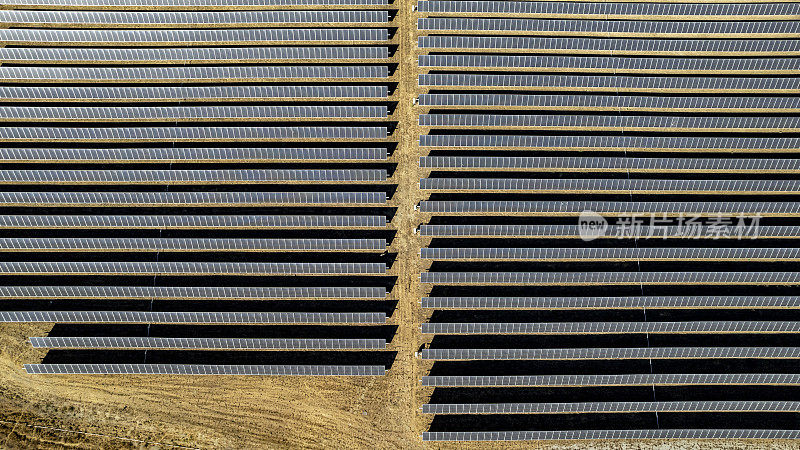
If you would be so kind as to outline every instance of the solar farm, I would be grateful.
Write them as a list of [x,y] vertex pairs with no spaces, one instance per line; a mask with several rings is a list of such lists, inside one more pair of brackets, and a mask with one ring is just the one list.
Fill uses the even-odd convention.
[[725,448],[793,448],[800,437],[800,201],[800,2],[772,2],[371,0],[0,0],[0,432],[0,448],[299,448],[440,448],[532,445],[619,448],[623,445]]

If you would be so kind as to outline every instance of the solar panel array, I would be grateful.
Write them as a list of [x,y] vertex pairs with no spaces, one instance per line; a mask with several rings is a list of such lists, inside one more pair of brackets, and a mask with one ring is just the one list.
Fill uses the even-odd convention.
[[545,348],[514,349],[508,348],[476,348],[472,349],[452,348],[443,349],[431,348],[421,351],[421,359],[440,361],[523,360],[545,361],[554,360],[635,360],[640,359],[645,360],[658,359],[675,360],[698,359],[706,360],[713,359],[732,359],[737,360],[762,359],[787,359],[794,360],[800,358],[800,347],[637,347],[633,348],[604,347],[600,348]]
[[[685,58],[681,57],[669,58],[651,58],[635,56],[612,57],[610,49],[607,56],[520,55],[453,54],[424,54],[419,56],[419,67],[426,69],[452,69],[461,68],[466,71],[505,71],[549,73],[610,73],[659,75],[663,74],[680,75],[712,75],[716,73],[728,75],[796,75],[800,62],[793,58]],[[432,46],[428,51],[438,50]],[[492,49],[479,49],[485,52]]]
[[425,441],[501,441],[505,440],[798,438],[800,342],[797,259],[800,128],[797,2],[735,3],[488,1],[421,0],[417,2],[420,157],[421,225],[415,230],[421,241],[423,312],[420,380],[428,398],[421,410],[431,424],[422,437]]
[[202,324],[221,323],[278,324],[380,324],[385,323],[386,317],[385,313],[236,313],[210,312],[170,312],[100,311],[17,311],[0,313],[0,322],[47,322],[70,323],[198,323]]
[[422,379],[423,385],[436,387],[483,386],[493,387],[504,386],[556,386],[639,386],[680,384],[685,385],[724,385],[731,384],[754,385],[798,385],[800,381],[800,375],[796,374],[636,374],[634,375],[561,375],[539,376],[429,376]]
[[26,371],[37,374],[382,375],[391,363],[392,277],[392,154],[396,146],[396,29],[393,12],[387,0],[32,0],[12,0],[0,7],[0,278],[0,322],[38,322],[55,324],[47,336],[30,337],[35,348],[50,349],[41,361],[27,361]]
[[77,375],[81,374],[98,375],[156,375],[160,374],[177,375],[247,375],[296,376],[300,375],[311,376],[383,376],[386,370],[384,366],[376,365],[349,365],[345,366],[325,365],[248,365],[186,364],[25,364],[25,370],[31,374],[62,374]]
[[424,432],[422,436],[423,441],[452,441],[456,442],[489,441],[518,441],[541,440],[588,440],[651,439],[794,439],[800,438],[800,432],[793,430],[754,429],[653,429],[645,430],[634,429],[632,430],[579,430],[545,431],[471,432]]
[[34,348],[125,348],[140,349],[144,348],[197,349],[228,349],[313,350],[325,349],[348,350],[386,349],[386,339],[253,339],[231,338],[190,338],[126,337],[73,337],[69,338],[51,337],[33,337],[29,340]]
[[[462,2],[446,0],[420,0],[417,4],[418,10],[423,13],[458,14],[480,13],[486,15],[500,14],[509,15],[541,15],[545,17],[560,16],[566,18],[584,18],[594,16],[609,16],[614,19],[625,19],[631,16],[650,16],[649,20],[658,21],[673,18],[677,16],[688,19],[693,16],[701,16],[708,20],[716,20],[721,21],[739,18],[743,16],[773,20],[777,18],[790,18],[800,12],[796,3],[784,3],[776,2],[763,5],[756,3],[733,3],[727,4],[705,3],[685,3],[681,4],[640,2],[619,3],[603,2],[559,2],[489,1],[481,0]],[[27,3],[31,0],[13,0]]]

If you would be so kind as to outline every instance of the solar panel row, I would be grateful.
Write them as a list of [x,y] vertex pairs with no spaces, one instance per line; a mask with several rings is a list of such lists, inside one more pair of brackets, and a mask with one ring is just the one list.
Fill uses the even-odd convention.
[[672,359],[678,360],[687,359],[800,359],[800,347],[762,347],[657,347],[635,348],[582,348],[506,349],[481,348],[475,349],[441,348],[423,349],[420,355],[422,359],[429,360],[584,360]]
[[335,376],[380,376],[385,375],[386,370],[384,366],[377,365],[363,366],[301,365],[216,365],[194,364],[25,364],[24,368],[28,374],[68,374],[75,375],[79,374],[100,375],[118,374],[131,375],[154,375],[158,374],[177,375],[276,375]]
[[374,140],[385,140],[388,135],[387,127],[340,126],[254,127],[249,126],[227,127],[212,126],[194,127],[141,127],[119,128],[87,128],[6,126],[0,128],[0,142],[7,142],[27,144],[33,142],[125,143],[162,142],[226,142],[294,141],[355,140],[365,139]]
[[793,202],[642,202],[607,201],[503,201],[422,201],[419,207],[422,212],[436,214],[492,214],[497,213],[560,216],[577,216],[584,211],[590,210],[602,215],[664,214],[668,216],[693,214],[697,215],[730,216],[750,215],[773,216],[795,216],[800,214],[800,204]]
[[753,272],[624,272],[619,272],[422,272],[421,283],[448,285],[485,285],[596,286],[635,285],[736,285],[792,286],[800,283],[800,272],[785,272],[775,271]]
[[157,251],[162,252],[177,251],[381,251],[385,251],[387,243],[385,239],[234,239],[212,238],[0,238],[0,251]]
[[761,429],[665,429],[642,429],[608,430],[593,429],[589,430],[519,431],[461,431],[439,432],[423,432],[422,441],[517,441],[540,440],[594,440],[645,439],[794,439],[800,438],[800,431],[796,430]]
[[388,66],[362,65],[293,65],[285,66],[255,65],[253,66],[226,66],[144,67],[70,67],[48,66],[0,66],[0,80],[7,82],[30,83],[45,83],[60,84],[66,82],[103,83],[177,83],[187,81],[199,83],[254,82],[266,82],[272,80],[297,79],[325,79],[329,78],[354,79],[384,78],[389,76]]
[[388,11],[384,10],[361,11],[345,10],[305,11],[299,10],[277,11],[216,11],[212,12],[198,11],[165,12],[161,11],[47,11],[17,9],[15,10],[0,10],[0,22],[15,26],[36,27],[70,27],[85,28],[132,27],[139,26],[177,28],[201,28],[205,27],[218,28],[226,27],[230,28],[250,26],[261,27],[270,24],[284,24],[307,23],[312,24],[359,23],[381,23],[388,22]]
[[274,162],[287,160],[298,161],[385,161],[388,157],[387,149],[383,148],[301,147],[262,148],[257,147],[201,148],[184,148],[175,148],[50,148],[0,148],[0,160],[7,162],[45,163],[56,162],[106,163],[111,162],[130,162],[134,163],[165,162],[199,163],[218,162]]
[[[667,77],[661,76],[588,75],[495,74],[442,73],[427,73],[418,75],[418,84],[422,87],[456,87],[463,89],[490,87],[495,88],[521,88],[531,90],[628,92],[672,92],[684,94],[688,92],[717,93],[727,92],[750,93],[794,92],[800,81],[797,77],[702,77],[680,76]],[[709,97],[715,101],[728,101],[737,97]],[[625,97],[603,97],[609,101],[625,100]],[[671,101],[669,97],[654,97],[660,101]]]
[[104,299],[119,300],[123,299],[172,300],[271,300],[294,299],[347,299],[386,300],[387,290],[383,287],[230,287],[214,286],[192,287],[168,286],[83,286],[79,285],[57,286],[16,286],[6,285],[0,287],[0,298],[7,299]]
[[144,10],[176,9],[201,10],[205,9],[220,10],[240,10],[265,8],[273,6],[383,6],[388,4],[388,0],[227,0],[223,1],[213,0],[82,0],[78,1],[72,0],[7,0],[5,4],[33,9],[38,8],[49,9],[54,7],[76,9],[97,9],[110,8],[124,10],[146,9]]
[[423,297],[421,302],[422,308],[447,309],[530,309],[534,310],[587,309],[703,309],[725,309],[800,308],[800,297],[794,296],[705,296],[688,295],[684,296],[642,296],[620,297]]
[[423,386],[438,387],[543,387],[598,386],[664,386],[683,385],[687,386],[696,385],[785,385],[792,386],[800,384],[800,374],[790,374],[728,373],[726,374],[637,374],[615,375],[561,375],[539,376],[431,376],[423,377],[421,381]]
[[146,184],[150,185],[165,184],[202,184],[273,183],[277,182],[286,183],[297,182],[342,183],[385,182],[388,176],[385,169],[336,169],[332,170],[276,169],[252,169],[250,170],[0,170],[0,184],[36,184],[40,183],[57,184]]
[[212,276],[232,275],[245,276],[321,275],[382,275],[386,273],[387,267],[385,263],[309,263],[291,262],[287,263],[271,262],[129,262],[112,262],[48,261],[44,262],[26,261],[0,261],[0,275],[92,275],[111,274],[115,275]]
[[11,206],[46,206],[67,205],[104,207],[145,205],[152,206],[195,206],[217,205],[224,207],[297,204],[310,205],[334,205],[338,204],[367,205],[381,205],[386,203],[386,194],[381,192],[176,192],[11,192],[0,192],[0,205]]
[[161,107],[21,107],[0,107],[0,121],[59,121],[97,121],[108,121],[116,123],[127,122],[170,121],[241,121],[275,119],[362,119],[385,118],[389,115],[387,107],[383,106],[195,106]]
[[130,215],[118,216],[96,215],[77,215],[73,216],[55,215],[0,215],[0,228],[67,229],[183,229],[262,229],[325,228],[383,228],[387,226],[386,216],[354,216],[332,215],[305,216],[297,215],[184,215]]
[[250,63],[258,63],[275,60],[369,60],[389,58],[389,47],[348,47],[344,46],[324,47],[293,47],[239,47],[219,48],[215,47],[173,48],[46,48],[11,47],[0,48],[0,58],[6,63],[31,64],[121,64],[125,65],[138,64],[159,64]]
[[546,130],[567,130],[572,129],[581,131],[598,130],[639,131],[651,131],[728,132],[732,130],[744,132],[762,132],[773,130],[777,132],[796,131],[800,130],[800,119],[796,116],[715,116],[701,117],[679,116],[607,116],[585,115],[521,115],[499,114],[419,114],[419,125],[425,127],[454,127],[523,128],[527,131]]
[[572,334],[627,334],[698,333],[704,334],[715,333],[800,333],[800,322],[770,321],[693,321],[689,322],[605,322],[563,323],[422,323],[422,334]]
[[[751,38],[776,37],[789,37],[800,30],[800,25],[795,21],[709,21],[705,20],[689,21],[606,20],[568,20],[505,18],[459,18],[436,17],[418,19],[417,28],[421,31],[448,31],[493,33],[498,32],[524,32],[527,36],[546,35],[566,35],[616,37],[671,37],[701,36],[705,38],[713,38],[717,35],[740,35]],[[618,41],[623,45],[648,45],[648,41],[636,40]],[[420,40],[422,42],[441,42],[438,38]],[[713,43],[709,42],[708,50],[713,49]],[[423,49],[429,45],[419,45]],[[461,48],[471,48],[467,45]]]
[[690,151],[712,152],[719,151],[762,152],[779,149],[785,152],[796,152],[800,150],[800,139],[793,137],[754,137],[746,136],[740,137],[716,136],[712,137],[696,136],[667,136],[577,135],[556,136],[542,135],[533,135],[529,136],[518,134],[509,135],[491,134],[426,134],[420,136],[420,147],[452,147],[467,149],[477,147],[508,149],[515,148],[560,151],[574,150],[617,151],[669,151],[673,152]]
[[0,87],[0,99],[4,101],[21,101],[30,102],[39,100],[80,101],[87,102],[94,101],[157,101],[174,100],[189,101],[193,100],[206,102],[233,100],[250,101],[271,98],[385,98],[389,95],[387,86],[354,85],[350,86],[314,86],[279,85],[275,86],[207,86],[183,87],[179,86],[157,87],[74,87],[8,86]]
[[[760,238],[795,239],[800,238],[800,230],[794,226],[759,226],[755,228],[750,224],[739,224],[738,219],[736,224],[723,230],[718,227],[703,225],[692,227],[690,232],[686,227],[674,225],[664,225],[632,227],[610,224],[603,234],[597,234],[595,238],[641,238],[664,239],[670,238],[681,239],[740,239],[744,237],[752,239]],[[583,235],[580,225],[454,225],[421,225],[418,232],[421,236],[438,237],[509,238],[575,239]],[[3,219],[0,215],[0,225]]]
[[[800,9],[796,2],[782,3],[778,2],[764,3],[755,2],[747,3],[732,3],[722,4],[698,2],[694,3],[626,2],[563,2],[541,1],[534,2],[516,1],[485,1],[417,0],[418,11],[426,13],[493,14],[540,14],[548,16],[564,15],[641,16],[652,16],[648,20],[658,20],[660,16],[710,16],[716,20],[739,20],[739,16],[763,16],[768,20],[775,20],[776,16],[800,14]],[[30,0],[14,0],[18,1],[32,1]]]
[[797,194],[800,187],[800,180],[685,180],[663,179],[545,179],[515,178],[437,178],[424,178],[420,180],[420,189],[436,191],[474,191],[478,192],[491,191],[552,192],[590,192],[613,193],[671,193],[678,192],[701,193],[750,194]]
[[425,69],[438,68],[457,68],[464,70],[475,68],[490,71],[494,69],[538,71],[539,72],[566,72],[574,75],[582,72],[627,74],[631,73],[654,74],[746,74],[750,75],[773,74],[795,75],[800,68],[800,61],[794,58],[691,58],[673,57],[667,58],[604,56],[568,56],[556,55],[538,56],[455,54],[421,54],[418,58],[418,66]]
[[0,322],[43,322],[66,323],[151,323],[184,324],[188,323],[199,324],[371,324],[385,324],[386,317],[385,313],[317,313],[295,312],[265,312],[257,313],[235,312],[152,312],[130,311],[0,311]]
[[280,350],[380,350],[385,349],[387,344],[385,339],[256,339],[234,338],[172,338],[150,337],[30,337],[30,343],[35,348],[103,348],[114,349],[118,348],[145,349],[149,348],[158,349],[235,349],[252,350],[257,349]]
[[667,97],[633,96],[579,95],[529,95],[507,94],[420,94],[419,99],[420,106],[441,107],[493,107],[547,109],[636,110],[751,110],[755,112],[762,110],[783,110],[788,113],[800,107],[800,100],[796,97]]
[[703,412],[707,411],[722,412],[800,412],[800,402],[786,401],[704,401],[678,402],[617,402],[577,403],[509,403],[487,404],[424,404],[421,412],[429,414],[541,414],[634,412],[635,413],[652,412]]
[[[699,247],[691,248],[655,247],[633,248],[568,248],[546,247],[539,248],[521,247],[508,247],[436,248],[421,248],[421,259],[426,260],[525,260],[546,261],[581,260],[614,261],[628,260],[637,261],[653,261],[720,260],[773,261],[777,260],[800,261],[800,248],[703,248]],[[5,248],[7,244],[0,240],[0,249]]]
[[[759,173],[791,173],[800,170],[800,161],[793,159],[776,158],[760,159],[728,158],[724,159],[704,158],[645,158],[623,157],[556,157],[538,156],[532,157],[514,156],[510,157],[426,156],[420,158],[420,167],[432,169],[462,169],[469,170],[484,169],[488,170],[501,169],[509,170],[518,169],[528,171],[579,172],[601,172],[614,171],[618,172],[663,173],[683,172],[692,173],[748,172]],[[785,180],[788,184],[795,180]]]
[[276,41],[281,42],[304,41],[345,41],[349,42],[366,41],[388,41],[388,30],[372,28],[356,29],[268,29],[176,30],[115,30],[111,29],[91,30],[10,29],[0,29],[0,42],[8,44],[43,45],[41,46],[90,44],[99,45],[199,45],[257,45],[262,42]]

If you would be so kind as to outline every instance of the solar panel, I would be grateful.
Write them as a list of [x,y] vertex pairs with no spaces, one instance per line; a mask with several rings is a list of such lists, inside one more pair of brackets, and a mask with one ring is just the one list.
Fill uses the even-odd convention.
[[610,413],[629,412],[633,413],[654,412],[800,412],[800,402],[786,401],[682,401],[657,402],[598,402],[566,403],[493,403],[449,404],[424,404],[422,408],[422,414],[552,414],[575,413]]
[[[61,354],[85,354],[88,358],[24,366],[31,374],[351,376],[384,376],[384,353],[389,345],[381,332],[391,311],[372,303],[386,301],[391,285],[386,259],[388,218],[383,215],[392,192],[387,161],[396,144],[389,141],[395,102],[387,102],[396,90],[389,77],[397,68],[391,23],[396,13],[385,0],[14,0],[0,9],[0,121],[12,126],[0,127],[0,160],[9,164],[0,173],[0,203],[9,209],[0,218],[0,228],[9,231],[0,241],[0,276],[26,278],[0,286],[0,298],[20,304],[0,310],[0,322],[68,324],[74,329],[102,328],[114,331],[105,336],[82,332],[30,338],[33,347]],[[224,364],[227,357],[278,360],[325,350],[322,364],[296,365]],[[100,354],[112,355],[108,362],[127,360],[121,354],[165,350],[175,364],[146,364],[93,364]],[[198,332],[189,337],[169,337],[158,329],[191,326]],[[202,350],[210,359],[194,365],[190,355]],[[269,306],[277,301],[292,302],[288,313]],[[148,334],[119,332],[147,325]],[[180,301],[179,308],[164,308],[163,301]],[[94,207],[121,209],[97,215]],[[220,308],[202,307],[216,301],[229,302]]]
[[[704,193],[722,193],[730,195],[743,194],[777,194],[788,195],[800,193],[800,182],[793,180],[736,180],[732,179],[720,180],[650,179],[570,179],[492,178],[421,178],[420,183],[420,190],[451,191],[495,192],[502,191],[548,193],[615,193],[654,194],[687,193],[695,194]],[[2,182],[2,172],[0,172],[0,182]]]
[[701,112],[738,111],[767,112],[771,110],[789,112],[800,109],[800,100],[796,97],[751,97],[735,96],[713,97],[668,97],[634,96],[580,95],[530,95],[508,94],[460,94],[420,94],[419,99],[420,106],[457,107],[489,107],[570,110],[579,109],[622,112],[635,110],[672,111],[697,110]]
[[794,359],[800,359],[800,347],[647,347],[645,348],[576,348],[534,349],[495,349],[491,348],[473,349],[422,349],[421,358],[427,360],[617,360],[640,359]]
[[723,374],[671,374],[575,375],[515,376],[424,376],[421,381],[423,386],[434,387],[564,387],[587,386],[660,386],[725,385],[769,385],[794,386],[800,384],[800,375],[794,374],[727,373]]
[[388,66],[363,65],[324,65],[318,66],[300,65],[280,66],[259,65],[255,66],[196,66],[154,67],[91,67],[23,66],[19,67],[7,66],[0,66],[0,80],[7,82],[30,83],[53,83],[76,82],[93,83],[97,82],[110,83],[181,83],[185,82],[204,83],[239,82],[263,82],[272,80],[305,79],[315,80],[333,78],[339,78],[348,80],[355,79],[384,78],[389,76]]
[[780,321],[702,321],[680,322],[615,322],[607,321],[603,322],[504,323],[422,323],[422,334],[544,334],[551,335],[590,334],[683,334],[690,333],[697,334],[720,333],[800,333],[800,322]]
[[33,228],[48,229],[70,228],[84,229],[251,229],[334,228],[383,228],[387,226],[386,216],[351,216],[323,215],[313,216],[291,215],[186,215],[182,216],[132,215],[125,216],[81,215],[70,216],[62,215],[0,215],[0,229],[6,228],[21,229]]
[[[504,248],[492,247],[455,248],[443,247],[441,248],[421,248],[421,259],[426,260],[515,260],[552,261],[698,261],[725,260],[760,261],[775,261],[782,260],[791,261],[800,260],[800,248],[709,248],[641,247],[619,248],[567,248],[545,247],[541,248],[509,247]],[[4,243],[0,239],[0,248],[4,248]]]
[[718,151],[761,152],[778,149],[791,152],[800,151],[800,139],[789,137],[752,137],[646,136],[541,136],[481,134],[426,134],[420,136],[420,146],[429,147],[453,147],[466,149],[473,147],[504,148],[535,148],[541,150],[565,150],[628,151]]
[[201,10],[205,9],[222,10],[229,9],[238,10],[250,8],[258,8],[274,6],[354,6],[358,5],[371,6],[388,4],[387,0],[227,0],[223,1],[215,0],[82,0],[78,1],[70,0],[7,0],[5,4],[28,8],[48,8],[57,7],[61,8],[84,9],[106,8],[154,10],[162,8],[169,9]]
[[386,313],[318,313],[296,312],[261,312],[257,313],[241,312],[175,312],[111,311],[0,311],[0,322],[44,322],[67,323],[131,323],[208,324],[212,323],[223,324],[384,324],[386,319]]
[[325,28],[294,28],[288,29],[272,28],[262,29],[166,30],[116,30],[110,29],[86,30],[18,29],[0,29],[0,41],[7,44],[37,46],[42,45],[47,46],[57,43],[64,45],[130,45],[134,46],[159,45],[257,45],[267,42],[294,42],[298,41],[339,42],[388,41],[388,30],[375,28],[347,28],[343,29]]
[[[757,238],[800,238],[800,229],[793,226],[759,226],[757,232],[743,225],[735,224],[727,230],[731,233],[721,233],[713,227],[702,225],[689,232],[684,228],[676,225],[668,226],[656,226],[644,225],[632,228],[619,225],[609,225],[605,232],[596,238],[618,238],[626,236],[630,238],[659,238],[694,239]],[[496,237],[500,238],[511,237],[562,239],[579,238],[581,234],[580,225],[420,225],[419,232],[420,236],[443,237]],[[2,216],[0,216],[0,227],[2,227]]]
[[712,93],[734,92],[739,93],[770,92],[768,93],[793,92],[800,81],[797,77],[704,77],[676,76],[672,77],[608,75],[568,75],[516,74],[471,74],[467,73],[447,74],[437,74],[430,73],[418,75],[418,86],[441,86],[465,88],[491,87],[496,88],[522,88],[539,91],[546,90],[572,91],[639,92]]
[[684,214],[737,216],[742,214],[768,216],[792,216],[800,214],[800,203],[770,202],[626,202],[604,201],[436,201],[421,201],[420,210],[425,213],[452,214],[469,214],[473,213],[490,214],[497,213],[514,214],[576,216],[587,209],[602,215],[629,214],[665,214],[669,216]]
[[423,54],[418,57],[419,68],[498,68],[547,72],[552,71],[560,71],[574,73],[586,72],[617,73],[689,74],[782,74],[795,75],[800,67],[800,60],[789,58],[671,58],[604,56],[573,56],[557,55],[539,56],[446,54],[427,55]]
[[129,374],[152,375],[159,374],[182,375],[263,375],[348,376],[385,376],[385,366],[360,366],[302,365],[217,365],[195,364],[25,364],[24,368],[28,374]]
[[194,262],[80,262],[76,261],[60,262],[0,261],[0,275],[112,275],[135,275],[195,276],[224,275],[236,276],[329,275],[383,275],[386,271],[386,263],[292,263]]
[[797,203],[800,139],[797,62],[800,5],[793,3],[420,0],[417,4],[418,88],[421,199],[414,209],[423,216],[414,234],[423,240],[420,249],[423,317],[419,330],[428,341],[414,354],[425,362],[420,384],[435,393],[420,412],[433,415],[424,441],[492,441],[497,440],[800,437],[793,424],[779,421],[800,411],[800,401],[773,393],[794,391],[800,382],[792,363],[800,358],[800,347],[776,347],[800,331],[793,312],[800,307],[800,297],[779,295],[800,284],[800,276],[788,266],[800,256],[793,242],[800,234],[790,220],[800,216]]
[[347,10],[305,11],[299,10],[277,11],[222,11],[206,12],[188,11],[184,12],[142,11],[71,11],[1,10],[0,21],[20,27],[33,27],[40,26],[55,27],[102,28],[119,27],[212,28],[259,27],[270,24],[287,24],[306,23],[310,24],[329,23],[379,23],[388,21],[388,10],[373,10],[367,11]]
[[100,252],[119,251],[152,251],[159,252],[182,251],[301,251],[305,252],[336,251],[386,251],[386,239],[232,239],[210,238],[0,238],[0,251],[96,251]]
[[422,283],[453,285],[463,284],[488,285],[543,285],[566,286],[619,285],[792,285],[800,283],[800,273],[796,272],[424,272],[420,274]]
[[0,286],[0,298],[5,299],[104,299],[119,300],[124,299],[143,300],[253,300],[316,299],[357,299],[386,300],[387,291],[385,287],[231,287],[215,286],[193,287],[167,286],[82,286],[78,285],[60,286],[7,286]]
[[336,46],[332,47],[201,47],[191,48],[40,48],[10,47],[0,48],[0,59],[7,63],[32,64],[36,63],[49,64],[174,64],[257,63],[275,60],[318,60],[387,59],[389,55],[387,47],[358,47]]
[[117,206],[185,206],[194,205],[198,206],[215,205],[225,207],[294,204],[312,205],[317,204],[333,205],[340,204],[383,204],[387,201],[385,192],[14,192],[0,192],[0,204],[8,206],[55,206],[66,205],[108,207]]
[[244,121],[274,119],[361,119],[386,118],[388,114],[386,106],[181,106],[131,107],[5,107],[0,106],[0,121],[49,121],[68,122],[79,121],[102,122],[126,122],[219,121]]
[[622,157],[545,157],[541,156],[531,157],[490,157],[442,156],[426,156],[420,158],[420,167],[434,169],[494,170],[498,169],[553,172],[607,172],[672,173],[676,172],[693,173],[720,173],[724,172],[737,173],[789,173],[800,171],[800,160],[794,159],[770,158],[766,159],[754,158],[747,159],[737,158],[644,158]]
[[[540,1],[533,2],[519,1],[463,1],[441,0],[418,0],[417,5],[418,10],[423,13],[500,14],[570,15],[653,16],[648,19],[659,20],[664,18],[659,16],[710,16],[718,20],[726,20],[737,19],[741,16],[764,16],[768,20],[776,20],[773,16],[800,14],[796,3],[734,3],[722,4],[698,2],[694,3],[607,2],[562,2]],[[730,18],[723,16],[735,16]]]
[[423,297],[421,303],[422,308],[445,309],[488,309],[571,310],[616,309],[793,309],[800,308],[800,297],[794,296],[706,296],[687,295],[681,296],[582,297]]
[[291,169],[205,170],[150,170],[0,170],[0,184],[144,184],[148,185],[171,184],[245,184],[309,182],[320,183],[347,183],[384,182],[387,178],[386,169],[353,169],[315,170]]
[[108,148],[102,149],[80,148],[0,148],[0,160],[10,162],[25,162],[30,163],[45,162],[65,162],[100,163],[117,162],[121,163],[168,162],[196,163],[223,162],[320,161],[344,161],[348,160],[361,161],[385,161],[388,157],[387,148],[339,148],[335,147],[327,148],[262,148],[252,147],[236,148],[179,148]]
[[800,431],[796,430],[764,429],[643,429],[609,430],[592,429],[588,430],[530,431],[453,431],[423,432],[422,441],[515,441],[538,440],[569,440],[640,439],[794,439],[800,438]]
[[176,86],[160,87],[156,86],[138,87],[134,86],[118,87],[76,87],[8,86],[0,87],[0,99],[7,101],[33,102],[38,101],[73,101],[78,100],[82,102],[149,101],[165,101],[169,100],[190,101],[255,101],[276,98],[280,99],[291,98],[385,98],[389,95],[387,86],[314,86],[292,85],[282,86],[205,86],[183,87]]
[[151,142],[243,142],[287,140],[291,141],[300,140],[317,141],[331,139],[386,139],[388,132],[387,127],[317,127],[313,126],[299,127],[224,127],[210,126],[188,127],[142,127],[120,128],[77,128],[13,127],[0,127],[0,141],[29,143],[30,142],[130,142],[134,143]]
[[[421,31],[450,31],[496,33],[523,33],[527,36],[587,36],[652,38],[653,37],[727,37],[731,35],[744,35],[750,38],[777,37],[790,37],[791,34],[800,32],[800,25],[793,21],[741,21],[707,20],[685,21],[619,20],[574,20],[552,19],[436,17],[432,18],[418,18],[417,29]],[[629,40],[624,43],[612,44],[608,38],[603,45],[648,46],[659,52],[664,44],[649,40]],[[433,38],[424,40],[432,46],[439,46],[431,42],[442,42]],[[472,36],[459,37],[461,41],[472,42]],[[715,48],[715,43],[708,41],[704,43],[710,49]],[[578,42],[583,39],[573,39]],[[472,48],[467,43],[466,48]]]
[[257,339],[235,338],[174,338],[152,337],[31,337],[30,342],[34,348],[89,348],[118,349],[122,348],[149,349],[206,349],[249,350],[253,349],[264,350],[384,350],[386,346],[386,339]]
[[581,115],[527,115],[487,114],[419,114],[419,125],[425,127],[462,127],[523,128],[527,130],[575,130],[650,131],[655,130],[701,132],[726,132],[732,130],[744,132],[786,131],[800,130],[800,118],[789,116],[728,116],[706,117],[682,116],[609,116]]

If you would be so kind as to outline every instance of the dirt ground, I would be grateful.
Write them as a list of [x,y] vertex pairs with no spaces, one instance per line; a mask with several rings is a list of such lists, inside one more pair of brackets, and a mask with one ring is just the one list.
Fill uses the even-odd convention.
[[[398,231],[391,250],[399,253],[391,273],[399,278],[391,295],[399,301],[390,323],[400,325],[389,350],[397,351],[397,359],[385,377],[353,378],[319,377],[46,376],[27,376],[21,364],[39,362],[45,351],[32,349],[25,338],[47,334],[50,325],[0,325],[0,448],[394,448],[506,448],[509,444],[423,444],[419,436],[429,425],[418,409],[431,393],[418,384],[426,366],[413,356],[423,342],[418,326],[426,318],[418,303],[421,293],[417,278],[420,270],[419,247],[425,243],[411,231],[425,219],[413,211],[420,198],[416,111],[411,102],[416,95],[415,18],[411,10],[413,0],[401,0],[395,3],[399,10],[395,25],[401,27],[395,40],[399,45],[399,71],[394,78],[400,85],[392,100],[398,101],[398,148],[392,158],[399,165],[392,181],[400,186],[391,202],[399,208],[392,224]],[[700,449],[800,448],[789,442],[730,441],[616,442],[596,443],[527,443],[526,448]]]

